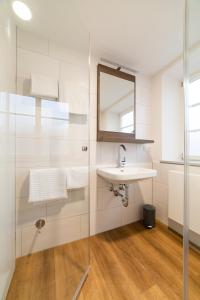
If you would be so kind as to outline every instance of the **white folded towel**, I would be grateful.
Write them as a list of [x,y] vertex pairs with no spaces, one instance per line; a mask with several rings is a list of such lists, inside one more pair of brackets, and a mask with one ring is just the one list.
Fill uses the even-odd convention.
[[61,168],[50,168],[48,169],[31,169],[30,171],[29,186],[29,202],[34,202],[47,201],[55,199],[63,198],[67,198],[66,181],[66,170]]
[[70,168],[66,168],[67,180],[67,189],[74,189],[83,188],[87,186],[88,186],[88,167],[72,167]]
[[32,73],[31,76],[31,87],[30,94],[33,96],[47,97],[57,99],[58,97],[58,83],[57,79],[49,77],[39,74]]

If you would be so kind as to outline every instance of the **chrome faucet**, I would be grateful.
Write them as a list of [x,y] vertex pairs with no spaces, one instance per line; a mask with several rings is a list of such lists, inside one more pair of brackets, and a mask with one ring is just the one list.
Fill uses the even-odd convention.
[[[122,143],[119,147],[119,154],[118,158],[119,156],[119,161],[118,165],[121,169],[122,168],[124,167],[126,163],[126,159],[125,154],[126,148]],[[122,149],[123,151],[123,157],[122,154]]]

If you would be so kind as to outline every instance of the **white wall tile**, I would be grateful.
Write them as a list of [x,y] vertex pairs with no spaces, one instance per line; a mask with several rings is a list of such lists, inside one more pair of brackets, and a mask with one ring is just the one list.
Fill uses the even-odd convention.
[[116,144],[112,143],[105,143],[101,142],[100,145],[100,156],[101,164],[117,164],[118,156],[117,148]]
[[16,168],[16,198],[28,198],[29,194],[29,169],[27,168]]
[[41,134],[43,137],[54,138],[59,138],[67,140],[77,140],[88,141],[89,135],[88,123],[80,124],[74,124],[69,122],[65,120],[45,119],[44,118],[41,122],[41,126],[42,126],[41,130]]
[[[137,162],[137,153],[136,155],[137,149],[137,145],[135,144],[125,144],[126,150],[125,155],[126,159],[126,163],[128,164],[132,164]],[[119,150],[119,145],[118,143],[117,150],[118,152]]]
[[89,96],[88,83],[89,82],[88,75],[88,70],[87,68],[76,65],[63,62],[61,62],[60,69],[60,80],[64,81],[68,84],[68,88],[72,88],[73,86],[77,88],[77,87],[82,89],[83,88],[87,91]]
[[90,166],[90,188],[96,189],[97,187],[97,177],[96,170],[96,166]]
[[153,194],[154,198],[153,197],[153,202],[156,207],[156,217],[161,221],[166,224],[168,223],[168,190],[166,185],[156,182],[154,182],[153,190]]
[[91,68],[90,77],[90,94],[93,95],[97,95],[97,66],[94,66],[92,70]]
[[156,178],[153,179],[159,181],[159,179],[158,179],[160,175],[160,161],[155,161],[155,159],[152,163],[153,167],[153,169],[157,170],[157,174]]
[[16,258],[21,257],[22,250],[21,243],[22,245],[22,240],[21,233],[22,235],[21,226],[16,226]]
[[91,186],[90,191],[90,211],[91,213],[97,211],[97,190],[96,188],[92,188]]
[[56,220],[69,217],[76,216],[87,213],[89,209],[88,198],[88,197],[85,193],[84,189],[81,189],[77,190],[69,191],[68,195],[68,199],[55,201],[51,205],[51,203],[47,204],[47,219],[48,221],[52,220]]
[[[95,54],[95,51],[93,50],[91,50],[90,63],[90,71],[91,77],[93,77],[93,73],[97,75],[97,66],[99,62],[99,56],[98,58]],[[98,77],[96,76],[94,79],[95,79]],[[96,92],[96,89],[95,90]]]
[[[137,83],[136,81],[136,103],[143,105],[150,106],[151,106],[150,89],[150,86],[144,86],[141,82]],[[150,83],[150,80],[149,81]]]
[[94,118],[97,118],[97,95],[96,93],[94,94],[90,94],[90,116]]
[[32,52],[18,48],[18,57],[17,55],[18,63],[18,76],[27,76],[27,78],[30,78],[31,73],[36,73],[50,77],[58,79],[59,77],[59,62],[56,60],[47,56],[38,53]]
[[97,146],[97,145],[96,141],[90,141],[90,150],[89,154],[90,158],[90,164],[91,166],[96,168],[96,158],[97,150],[96,152]]
[[38,132],[36,124],[35,116],[30,116],[16,115],[16,136],[19,137],[39,137],[40,135],[40,131]]
[[136,138],[139,139],[143,139],[152,140],[152,127],[149,125],[147,125],[139,123],[137,124],[136,125]]
[[49,144],[49,151],[50,165],[52,161],[64,161],[68,166],[87,165],[88,165],[89,159],[88,151],[82,151],[82,147],[84,146],[88,147],[88,142],[84,141],[70,141],[66,139],[65,140],[59,139],[50,139]]
[[85,215],[81,215],[81,238],[86,238],[90,236],[89,227],[90,227],[89,224],[90,220],[89,219],[89,215],[87,214],[83,214]]
[[114,207],[118,207],[121,206],[121,197],[117,196],[119,197],[114,196],[113,191],[112,193],[109,189],[109,187],[104,187],[102,188],[98,188],[97,191],[97,209],[100,210],[106,210]]
[[122,207],[122,225],[124,225],[128,224],[141,220],[141,216],[142,206],[137,204],[131,204],[127,207]]
[[134,184],[129,184],[128,189],[128,198],[129,204],[137,203],[138,202],[137,199],[136,189],[137,183],[132,183]]
[[30,51],[46,55],[50,54],[49,53],[49,44],[48,40],[44,38],[29,32],[25,31],[22,30],[18,28],[18,35],[17,33],[18,41],[17,46],[25,50],[30,50]]
[[[35,222],[39,219],[46,219],[46,209],[45,205],[35,205],[33,204],[28,207],[24,208],[24,207],[26,204],[24,206],[23,202],[26,201],[28,202],[28,199],[17,199],[16,221],[17,226],[22,226],[35,224]],[[22,202],[22,204],[19,203]]]
[[101,211],[96,212],[91,214],[91,220],[93,217],[93,220],[91,222],[91,234],[96,233],[102,232],[113,229],[114,228],[120,227],[122,224],[122,212],[121,207],[115,207],[117,208],[113,208]]
[[81,223],[80,220],[80,216],[75,217],[63,219],[47,222],[39,234],[34,226],[27,226],[22,229],[22,255],[27,255],[34,252],[49,248],[77,240],[81,238],[80,231],[80,227]]
[[49,165],[49,161],[43,161],[27,160],[28,161],[24,160],[18,160],[20,161],[16,161],[16,169],[27,168],[47,168]]
[[17,93],[18,95],[22,95],[29,96],[30,95],[31,83],[30,76],[26,75],[22,76],[19,75],[17,79]]
[[101,151],[101,144],[103,143],[97,142],[96,145],[96,162],[97,166],[102,164]]
[[65,61],[66,62],[80,67],[81,66],[87,68],[88,68],[88,53],[83,53],[77,52],[73,49],[67,48],[52,41],[49,41],[49,55],[54,58],[61,61]]
[[49,148],[51,145],[50,141],[48,139],[40,138],[18,138],[20,137],[16,138],[16,160],[19,161],[49,161],[49,157],[50,153],[49,152]]
[[136,123],[141,123],[146,125],[150,125],[151,123],[151,108],[149,106],[141,105],[142,104],[137,104],[136,109]]
[[[15,93],[15,85],[16,63],[16,27],[13,23],[10,18],[10,20],[7,19],[7,22],[6,26],[0,27],[0,41],[1,47],[0,51],[1,63],[1,68],[2,72],[0,74],[0,87],[1,91],[5,91],[13,93]],[[5,12],[5,15],[0,18],[1,19],[0,23],[4,18],[6,14]]]
[[136,155],[137,163],[151,163],[152,161],[152,146],[147,144],[146,145],[144,144],[138,144],[137,147],[137,153]]
[[136,202],[140,202],[142,204],[152,204],[152,179],[148,179],[148,180],[139,181],[139,182],[135,184],[135,192]]
[[90,140],[95,141],[96,143],[97,135],[97,119],[92,117],[90,117]]
[[[159,182],[168,186],[169,172],[172,168],[174,171],[175,167],[173,165],[167,164],[160,164],[160,171]],[[159,178],[155,178],[156,180]]]
[[98,175],[97,176],[97,184],[98,188],[102,188],[100,187],[104,188],[108,188],[110,185],[110,183],[102,177]]
[[[95,209],[94,211],[90,211],[90,219],[89,217],[90,221],[90,235],[92,236],[96,234],[97,234],[97,224],[96,226],[97,222],[97,212]],[[96,195],[95,198],[96,200]]]
[[14,99],[12,99],[15,103],[14,109],[13,109],[16,114],[24,115],[29,116],[35,116],[36,114],[37,106],[37,102],[35,98],[34,97],[30,97],[19,95],[15,95]]
[[[87,114],[89,111],[89,78],[88,69],[63,62],[61,62],[60,65],[60,70],[59,93],[59,98],[61,102],[68,102],[69,104],[70,111],[74,113]],[[74,102],[75,100],[78,104],[79,105],[74,106]]]

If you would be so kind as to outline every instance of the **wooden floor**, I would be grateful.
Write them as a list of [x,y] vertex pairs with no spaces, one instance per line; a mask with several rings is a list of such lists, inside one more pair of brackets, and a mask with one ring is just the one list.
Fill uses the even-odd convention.
[[[168,230],[165,226],[158,224],[156,228],[152,230],[145,230],[140,223],[135,223],[90,238],[91,258],[91,270],[87,279],[79,296],[79,300],[126,300],[151,300],[167,299],[171,300],[182,299],[182,242],[180,237]],[[88,260],[87,249],[87,240],[82,240],[37,253],[17,260],[16,272],[13,278],[7,298],[7,300],[70,300],[87,265]],[[190,250],[190,300],[200,300],[200,256],[196,251]]]

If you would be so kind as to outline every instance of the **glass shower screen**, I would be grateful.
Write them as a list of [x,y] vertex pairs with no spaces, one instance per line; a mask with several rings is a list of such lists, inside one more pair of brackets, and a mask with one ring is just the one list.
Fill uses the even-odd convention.
[[185,113],[185,149],[186,147],[185,156],[185,221],[184,219],[185,225],[185,275],[185,290],[184,299],[188,299],[192,300],[200,298],[200,285],[199,281],[200,275],[200,220],[199,216],[200,206],[200,29],[200,1],[196,0],[186,0],[186,6],[185,57],[185,94],[186,98]]
[[32,11],[32,20],[25,22],[16,17],[15,22],[17,29],[16,43],[17,61],[17,88],[15,98],[16,139],[16,270],[9,291],[7,299],[15,299],[16,294],[25,299],[53,299],[58,300],[75,298],[87,273],[89,266],[89,249],[88,245],[89,229],[89,128],[88,120],[89,102],[89,34],[84,28],[79,18],[75,1],[59,1],[59,6],[56,1],[50,0],[23,1]]

